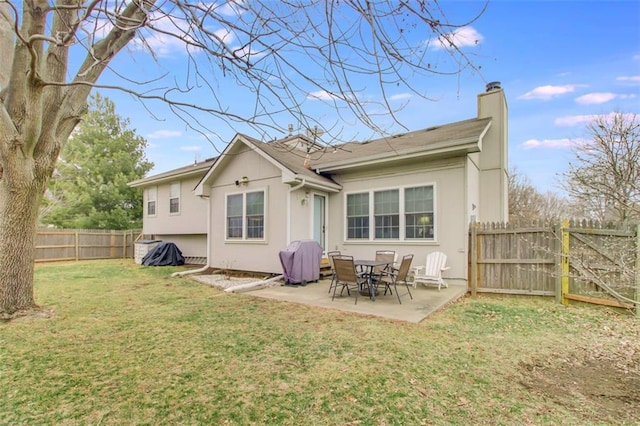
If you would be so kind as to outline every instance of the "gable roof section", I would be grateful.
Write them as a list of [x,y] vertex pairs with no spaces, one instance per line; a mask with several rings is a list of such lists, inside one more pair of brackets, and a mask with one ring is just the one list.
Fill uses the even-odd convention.
[[145,178],[133,181],[128,183],[128,186],[133,187],[144,187],[158,184],[183,178],[195,177],[206,172],[216,160],[216,158],[210,158],[204,161],[172,170]]
[[300,159],[300,151],[287,144],[277,142],[265,143],[243,134],[237,134],[219,157],[211,166],[209,170],[196,186],[195,194],[199,196],[206,195],[205,186],[214,181],[218,170],[222,170],[234,156],[232,154],[242,150],[241,144],[258,154],[282,171],[282,183],[297,184],[303,183],[307,186],[334,192],[339,191],[342,187],[329,178],[319,175],[304,166],[304,155]]
[[336,146],[333,152],[316,153],[311,155],[311,165],[314,170],[320,173],[331,172],[406,158],[417,158],[440,155],[459,155],[482,151],[482,139],[491,125],[491,118],[475,118],[458,122],[403,134],[386,137],[362,143],[352,142]]

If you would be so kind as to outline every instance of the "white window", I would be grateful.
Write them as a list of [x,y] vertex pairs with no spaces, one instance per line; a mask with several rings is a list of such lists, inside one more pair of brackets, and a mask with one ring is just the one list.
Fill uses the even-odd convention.
[[369,239],[369,193],[358,193],[356,194],[347,194],[347,239]]
[[230,240],[263,240],[265,235],[265,191],[250,192],[226,195],[226,237]]
[[157,189],[157,188],[158,187],[154,186],[153,187],[149,187],[147,190],[147,215],[150,216],[155,216],[156,214]]
[[434,200],[434,185],[398,188],[347,194],[346,199],[346,240],[369,240],[373,239],[396,240],[433,240],[435,233]]
[[434,238],[434,209],[433,186],[421,186],[423,187],[407,188],[404,190],[405,196],[405,239],[423,239],[430,240]]
[[180,182],[170,184],[169,206],[169,210],[170,214],[176,214],[180,213]]
[[400,222],[399,190],[395,189],[393,190],[378,191],[374,192],[374,207],[375,229],[375,239],[399,239]]

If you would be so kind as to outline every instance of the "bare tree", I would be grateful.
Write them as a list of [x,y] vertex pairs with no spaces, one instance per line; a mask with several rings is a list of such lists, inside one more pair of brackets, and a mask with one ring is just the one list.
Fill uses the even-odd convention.
[[570,213],[568,201],[564,198],[552,192],[541,193],[530,181],[527,176],[520,174],[516,168],[511,168],[509,172],[508,181],[509,223],[529,223],[540,220],[549,221],[569,217]]
[[[0,35],[9,34],[14,49],[11,60],[3,48],[1,65],[8,61],[7,83],[1,82],[0,111],[0,315],[6,316],[34,307],[33,286],[34,235],[39,208],[47,182],[54,169],[60,151],[85,111],[87,97],[94,87],[124,91],[138,98],[151,112],[153,100],[163,102],[188,125],[208,134],[203,117],[221,118],[231,124],[249,124],[264,135],[271,131],[284,131],[291,119],[307,128],[340,129],[340,125],[312,117],[307,105],[312,97],[328,103],[340,113],[340,120],[358,120],[376,132],[384,129],[377,118],[397,120],[390,96],[402,91],[427,98],[426,92],[410,83],[436,75],[455,75],[466,69],[477,71],[462,49],[470,40],[460,39],[460,30],[481,15],[484,5],[466,22],[450,24],[438,3],[347,0],[340,2],[295,0],[286,2],[260,1],[203,2],[139,0],[25,0],[0,0],[6,19],[0,19]],[[161,47],[179,41],[188,55],[180,74],[161,71],[143,81],[136,77],[142,73],[113,60],[125,51],[156,57]],[[231,84],[253,96],[252,111],[247,114],[233,107],[237,102],[218,94]]]
[[640,121],[635,114],[627,114],[617,111],[611,114],[596,116],[586,127],[588,137],[586,141],[574,144],[574,161],[570,162],[568,170],[564,174],[565,181],[561,184],[569,195],[573,204],[587,217],[604,221],[616,221],[627,222],[640,220]]

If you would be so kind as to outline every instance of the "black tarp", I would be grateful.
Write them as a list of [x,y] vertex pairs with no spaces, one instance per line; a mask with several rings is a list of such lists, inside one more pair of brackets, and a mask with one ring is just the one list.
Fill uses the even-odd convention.
[[174,243],[168,242],[162,242],[144,256],[142,260],[142,266],[170,266],[182,265],[186,262],[181,251]]

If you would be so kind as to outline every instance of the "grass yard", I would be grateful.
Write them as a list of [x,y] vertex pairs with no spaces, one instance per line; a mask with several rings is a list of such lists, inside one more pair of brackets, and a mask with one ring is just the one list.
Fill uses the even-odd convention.
[[52,313],[50,318],[24,318],[0,324],[0,424],[111,425],[168,424],[378,425],[475,424],[638,424],[640,417],[640,322],[631,316],[595,307],[560,307],[547,298],[491,297],[465,298],[417,325],[250,297],[250,293],[230,295],[187,278],[169,278],[169,273],[182,268],[162,267],[142,268],[128,260],[36,265],[36,301]]

